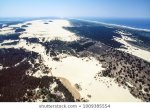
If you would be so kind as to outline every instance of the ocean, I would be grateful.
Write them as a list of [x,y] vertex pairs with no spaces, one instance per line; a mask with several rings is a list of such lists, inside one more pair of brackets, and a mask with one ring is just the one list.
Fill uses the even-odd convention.
[[[90,17],[82,17],[79,19],[94,21],[106,23],[110,24],[114,24],[124,26],[135,28],[141,29],[145,29],[150,30],[150,19],[145,19],[143,18],[139,19],[139,18],[137,19],[133,18],[135,19],[131,19],[127,18],[128,19],[122,18],[106,18]],[[40,19],[38,18],[0,18],[0,25],[5,24],[16,24],[24,21],[36,19]],[[51,16],[50,18],[52,18]]]
[[85,18],[86,17],[82,18],[81,19],[93,21],[101,22],[110,24],[114,24],[124,26],[135,28],[141,29],[145,29],[150,30],[150,19],[143,19],[145,18],[138,19],[140,18],[137,19],[133,18],[135,19],[131,19],[127,18],[128,19],[122,18],[91,18],[89,17]]

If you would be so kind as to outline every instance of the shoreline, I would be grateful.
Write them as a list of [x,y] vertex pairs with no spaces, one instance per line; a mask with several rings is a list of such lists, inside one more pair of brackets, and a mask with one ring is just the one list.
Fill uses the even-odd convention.
[[108,23],[97,21],[88,20],[84,19],[73,18],[69,18],[67,19],[71,19],[78,20],[88,22],[100,24],[106,26],[110,26],[120,28],[122,28],[134,30],[148,32],[150,32],[150,29],[140,28],[135,28],[131,26],[121,25],[110,23]]

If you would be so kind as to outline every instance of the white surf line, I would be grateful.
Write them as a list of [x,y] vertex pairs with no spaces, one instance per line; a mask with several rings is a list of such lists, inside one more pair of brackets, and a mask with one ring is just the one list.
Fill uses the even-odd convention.
[[123,28],[135,30],[141,31],[150,32],[150,29],[134,28],[129,26],[115,24],[108,23],[97,21],[88,20],[84,19],[73,18],[69,18],[67,19],[71,19],[78,20],[88,22],[100,24],[106,26],[110,26],[119,28]]

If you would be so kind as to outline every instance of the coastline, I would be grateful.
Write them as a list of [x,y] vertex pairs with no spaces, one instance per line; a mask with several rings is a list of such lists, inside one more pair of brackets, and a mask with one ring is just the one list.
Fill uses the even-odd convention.
[[108,23],[97,21],[88,20],[84,19],[73,18],[69,18],[67,19],[71,19],[83,21],[94,23],[100,24],[106,26],[110,26],[118,28],[122,28],[135,30],[139,31],[150,32],[150,29],[136,28],[135,28],[131,26],[121,25],[110,23]]

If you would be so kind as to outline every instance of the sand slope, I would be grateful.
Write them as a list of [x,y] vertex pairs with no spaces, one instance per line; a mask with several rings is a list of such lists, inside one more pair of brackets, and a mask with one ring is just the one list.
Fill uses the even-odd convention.
[[[39,53],[43,60],[43,63],[51,70],[48,76],[52,75],[60,78],[62,82],[68,89],[76,99],[80,98],[84,98],[90,101],[140,101],[132,96],[128,90],[118,86],[113,80],[113,79],[102,77],[98,80],[95,80],[94,76],[95,78],[96,73],[100,72],[106,68],[102,68],[102,63],[97,60],[93,57],[86,57],[80,58],[73,56],[65,54],[62,54],[58,57],[60,57],[60,61],[54,61],[50,56],[46,54],[46,50],[45,47],[40,44],[36,43],[28,43],[24,40],[20,40],[18,44],[17,45],[1,46],[1,48],[22,48],[27,50],[28,51]],[[72,33],[68,31],[63,28],[65,26],[71,26],[67,20],[53,20],[53,22],[49,22],[48,24],[45,24],[45,21],[38,20],[34,21],[31,21],[29,27],[26,27],[26,31],[21,33],[20,38],[28,37],[29,38],[37,38],[41,39],[41,38],[47,41],[58,39],[64,41],[70,41],[68,42],[74,41],[79,39],[80,38],[74,34],[76,33]],[[36,73],[32,76],[37,77],[41,77],[44,75],[39,75],[39,73]],[[80,87],[80,89],[75,86],[77,83]]]
[[120,32],[120,34],[122,38],[114,37],[114,40],[123,44],[125,45],[122,47],[126,47],[125,48],[121,48],[117,49],[131,54],[141,58],[145,60],[150,62],[150,52],[142,49],[134,46],[130,44],[127,42],[125,41],[135,41],[135,40],[129,37],[122,32]]

